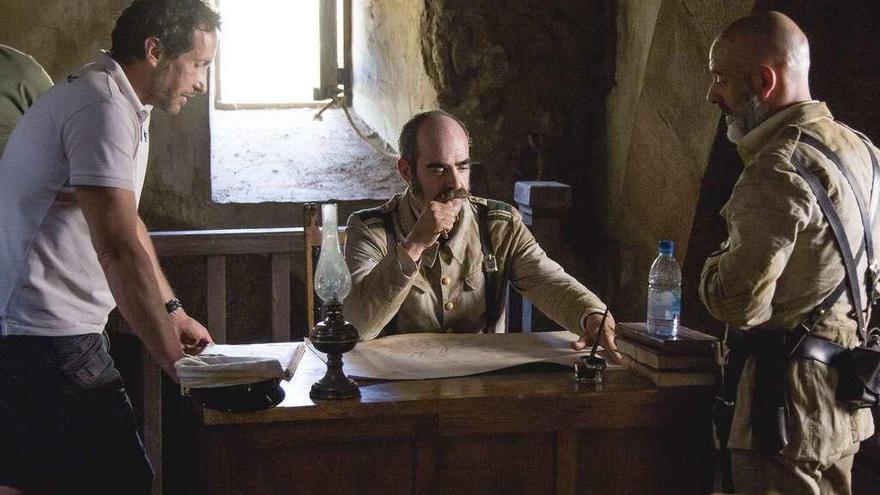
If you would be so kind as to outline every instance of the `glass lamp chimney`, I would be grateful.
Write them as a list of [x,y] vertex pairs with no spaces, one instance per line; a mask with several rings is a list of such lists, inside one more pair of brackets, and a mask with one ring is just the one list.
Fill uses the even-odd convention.
[[351,290],[351,275],[341,252],[338,235],[337,205],[333,203],[322,204],[322,239],[321,252],[315,274],[315,291],[325,304],[340,305]]

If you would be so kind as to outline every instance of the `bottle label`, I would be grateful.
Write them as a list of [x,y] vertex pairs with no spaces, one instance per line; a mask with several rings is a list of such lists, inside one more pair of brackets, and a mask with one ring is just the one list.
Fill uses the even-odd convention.
[[680,292],[676,291],[659,291],[651,295],[648,310],[648,317],[651,319],[673,320],[679,317],[681,304],[681,299]]

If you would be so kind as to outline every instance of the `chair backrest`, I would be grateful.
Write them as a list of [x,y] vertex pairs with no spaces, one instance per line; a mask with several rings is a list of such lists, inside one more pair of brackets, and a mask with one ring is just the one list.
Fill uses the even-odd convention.
[[[304,247],[305,284],[308,331],[310,331],[321,318],[320,304],[316,304],[317,296],[314,287],[314,271],[320,256],[322,239],[321,228],[318,224],[318,213],[321,206],[317,203],[307,203],[303,205]],[[344,248],[346,237],[344,227],[339,229],[339,239],[340,247]]]

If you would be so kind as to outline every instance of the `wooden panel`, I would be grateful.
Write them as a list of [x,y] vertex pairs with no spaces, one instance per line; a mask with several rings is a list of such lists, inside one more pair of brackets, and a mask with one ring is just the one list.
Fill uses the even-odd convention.
[[142,358],[143,400],[142,407],[144,447],[153,465],[155,475],[151,495],[162,495],[163,486],[162,451],[162,392],[161,388],[162,380],[162,370],[156,360],[142,346]]
[[[241,229],[152,232],[150,234],[159,257],[174,256],[209,256],[255,254],[265,255],[279,253],[293,254],[303,252],[305,247],[303,227],[289,228]],[[344,244],[344,233],[340,238],[340,243]],[[315,243],[320,246],[320,235]],[[340,227],[340,233],[344,232],[344,227]]]
[[535,434],[530,435],[453,437],[441,439],[439,493],[455,495],[516,494],[528,495],[555,494],[556,469],[555,464],[555,440],[553,434]]
[[247,414],[201,410],[199,429],[208,440],[199,456],[211,479],[202,493],[300,493],[531,494],[707,494],[712,474],[711,438],[706,428],[712,389],[705,387],[661,389],[625,370],[609,371],[602,386],[576,384],[568,371],[511,372],[450,379],[362,383],[360,400],[311,401],[308,390],[324,369],[301,367],[290,383],[282,383],[288,396],[278,408]]
[[271,308],[272,341],[277,342],[285,342],[291,340],[290,323],[290,317],[291,305],[290,296],[291,256],[286,254],[276,254],[271,256]]
[[[622,429],[593,431],[579,434],[578,450],[577,493],[585,495],[611,494],[625,495],[684,494],[668,486],[660,487],[661,450],[662,444],[658,429],[640,428]],[[687,476],[688,472],[677,472],[675,476]]]
[[416,435],[414,446],[414,459],[413,480],[414,494],[421,495],[433,495],[437,493],[438,473],[439,426],[436,416],[427,416],[419,419],[414,423]]
[[378,422],[373,419],[339,420],[281,425],[263,425],[253,428],[228,427],[207,431],[208,440],[204,445],[204,455],[210,461],[205,465],[203,493],[268,494],[275,493],[312,495],[349,493],[368,494],[433,494],[433,487],[422,484],[417,488],[416,479],[425,468],[419,465],[418,449],[422,438],[430,437],[431,423],[436,432],[436,421],[419,417],[395,417]]
[[296,253],[303,251],[303,228],[273,228],[271,229],[238,229],[158,232],[154,232],[150,234],[156,248],[158,256],[212,256],[250,254]]
[[209,256],[206,260],[206,274],[207,278],[206,289],[208,330],[209,330],[216,343],[221,344],[226,343],[226,261],[225,256]]
[[556,461],[557,465],[556,482],[556,495],[574,495],[577,477],[578,467],[578,436],[576,431],[572,430],[564,430],[557,433],[557,450]]

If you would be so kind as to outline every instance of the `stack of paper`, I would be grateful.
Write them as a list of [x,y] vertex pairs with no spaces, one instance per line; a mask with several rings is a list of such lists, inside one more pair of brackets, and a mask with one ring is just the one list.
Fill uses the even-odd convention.
[[301,342],[251,344],[237,345],[208,345],[200,355],[184,357],[174,364],[183,391],[193,388],[212,388],[246,384],[275,379],[289,379],[293,374],[302,356],[305,349]]

